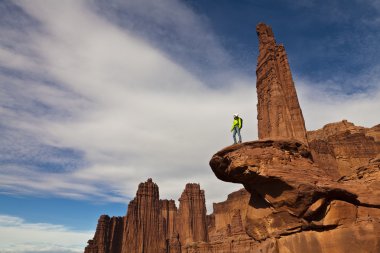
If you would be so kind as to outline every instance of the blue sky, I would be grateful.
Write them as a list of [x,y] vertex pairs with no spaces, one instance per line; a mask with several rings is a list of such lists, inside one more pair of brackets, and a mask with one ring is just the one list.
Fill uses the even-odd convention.
[[125,214],[128,202],[134,196],[139,183],[151,177],[159,185],[161,197],[177,200],[187,182],[199,182],[206,193],[208,211],[211,212],[211,203],[226,199],[227,194],[241,186],[218,181],[207,164],[213,153],[230,144],[232,140],[229,130],[233,114],[239,112],[244,118],[243,140],[257,140],[255,73],[258,45],[255,28],[257,22],[264,22],[272,26],[277,42],[285,45],[308,130],[320,128],[325,124],[346,119],[358,125],[369,127],[379,123],[380,95],[380,43],[380,3],[374,0],[332,1],[322,4],[313,0],[292,1],[288,0],[268,1],[238,0],[232,1],[170,0],[16,1],[2,0],[0,4],[0,232],[0,252],[82,252],[87,240],[93,236],[98,216],[104,213],[120,216]]

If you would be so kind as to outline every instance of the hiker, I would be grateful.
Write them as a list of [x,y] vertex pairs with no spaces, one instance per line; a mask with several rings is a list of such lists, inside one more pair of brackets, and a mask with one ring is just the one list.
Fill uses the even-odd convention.
[[240,115],[236,113],[233,117],[234,117],[233,124],[231,130],[233,133],[234,144],[236,144],[236,134],[238,134],[239,138],[239,143],[243,142],[242,141],[241,137],[240,130],[241,129],[243,125],[243,120],[238,116]]

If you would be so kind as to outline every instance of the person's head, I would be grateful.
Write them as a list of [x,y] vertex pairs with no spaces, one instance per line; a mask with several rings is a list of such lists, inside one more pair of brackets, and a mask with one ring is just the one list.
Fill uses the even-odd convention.
[[235,113],[234,116],[235,119],[239,117],[239,114],[237,113]]

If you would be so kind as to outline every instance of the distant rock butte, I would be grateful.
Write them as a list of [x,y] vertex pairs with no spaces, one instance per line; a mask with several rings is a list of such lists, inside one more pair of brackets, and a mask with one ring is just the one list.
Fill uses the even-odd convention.
[[294,139],[307,144],[306,130],[303,115],[298,100],[285,48],[282,44],[277,45],[271,28],[263,23],[257,25],[256,29],[259,40],[259,53],[256,71],[257,79],[256,83],[258,100],[257,108],[258,130],[259,139]]
[[123,217],[111,217],[103,214],[99,219],[94,238],[89,241],[84,253],[345,253],[349,252],[362,253],[380,253],[380,124],[370,128],[356,126],[346,120],[325,125],[322,129],[306,132],[304,121],[294,85],[284,47],[276,44],[271,28],[262,23],[256,27],[259,38],[259,54],[257,70],[257,79],[259,140],[226,147],[215,154],[210,161],[210,166],[216,177],[223,181],[242,184],[245,188],[229,194],[226,201],[213,204],[213,213],[206,215],[205,194],[198,184],[187,184],[180,198],[178,210],[173,200],[160,200],[158,186],[150,180],[139,185],[135,198],[129,203],[127,215]]
[[179,200],[179,209],[173,200],[160,200],[158,186],[150,180],[139,185],[135,198],[129,203],[127,215],[123,217],[110,217],[103,214],[99,219],[94,238],[88,241],[88,245],[85,249],[84,253],[155,253],[208,252],[212,251],[223,252],[227,248],[233,248],[240,249],[241,244],[249,250],[252,239],[245,233],[244,226],[249,198],[248,192],[242,189],[229,195],[227,201],[214,204],[215,213],[206,215],[205,196],[199,184],[187,184]]

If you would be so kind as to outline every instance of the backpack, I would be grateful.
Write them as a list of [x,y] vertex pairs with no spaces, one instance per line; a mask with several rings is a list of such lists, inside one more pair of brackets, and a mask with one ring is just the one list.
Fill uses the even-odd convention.
[[243,128],[243,119],[239,117],[240,121],[240,125],[241,125],[240,129]]

